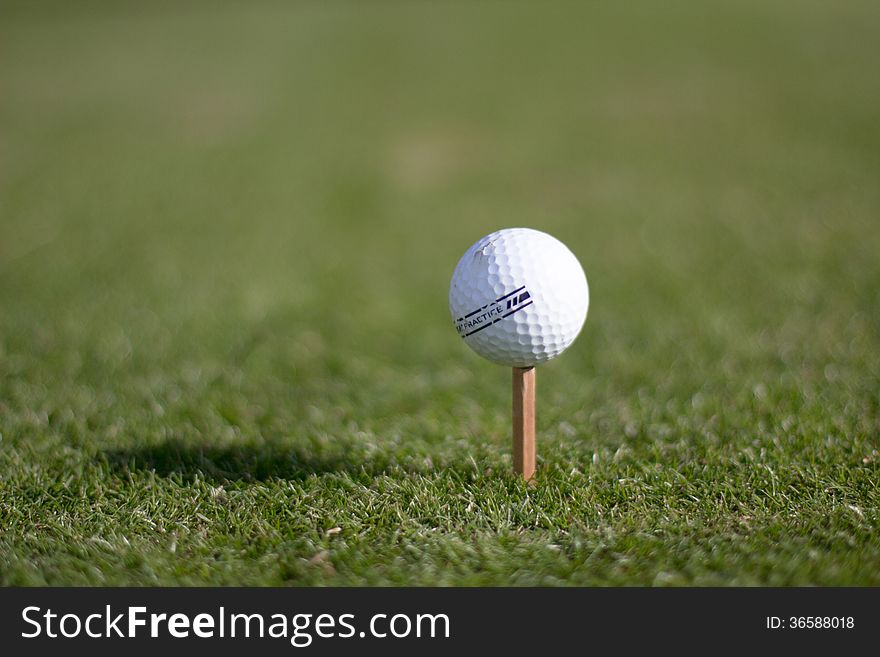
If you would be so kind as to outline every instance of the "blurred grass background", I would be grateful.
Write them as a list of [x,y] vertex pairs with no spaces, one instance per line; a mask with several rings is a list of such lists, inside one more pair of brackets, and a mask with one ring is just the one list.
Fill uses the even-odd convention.
[[[3,3],[0,22],[0,583],[11,584],[880,584],[877,483],[880,454],[880,5],[870,2],[778,2],[577,3],[573,2]],[[558,236],[578,255],[590,280],[592,303],[584,333],[566,355],[539,370],[539,482],[532,490],[509,477],[509,373],[472,355],[454,333],[445,303],[449,278],[460,254],[480,236],[504,226],[531,226]]]

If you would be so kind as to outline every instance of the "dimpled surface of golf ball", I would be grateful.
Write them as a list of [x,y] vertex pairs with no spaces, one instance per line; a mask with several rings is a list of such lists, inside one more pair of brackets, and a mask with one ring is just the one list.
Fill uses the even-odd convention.
[[479,240],[468,249],[454,270],[449,291],[449,307],[456,330],[468,345],[479,355],[495,363],[516,367],[530,367],[554,358],[570,346],[580,332],[586,317],[589,303],[588,284],[583,269],[575,256],[562,242],[543,232],[525,228],[510,228],[497,231]]

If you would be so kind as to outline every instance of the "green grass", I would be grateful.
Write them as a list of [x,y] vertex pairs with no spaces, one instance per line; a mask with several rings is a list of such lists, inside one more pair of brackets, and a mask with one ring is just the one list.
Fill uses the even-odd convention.
[[[533,585],[880,585],[880,37],[880,6],[875,2],[778,2],[729,3],[309,2],[214,7],[212,3],[6,5],[0,16],[0,584]],[[452,266],[473,240],[501,226],[545,229],[569,244],[587,270],[593,302],[582,336],[564,356],[538,370],[539,474],[531,489],[509,474],[509,372],[475,357],[454,333],[445,303]]]

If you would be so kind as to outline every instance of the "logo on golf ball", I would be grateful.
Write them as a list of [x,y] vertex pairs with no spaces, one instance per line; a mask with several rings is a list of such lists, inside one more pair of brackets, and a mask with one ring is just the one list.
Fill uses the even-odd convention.
[[511,292],[502,296],[491,302],[455,320],[455,326],[457,331],[462,338],[466,338],[507,318],[533,303],[531,296],[526,287],[522,286]]

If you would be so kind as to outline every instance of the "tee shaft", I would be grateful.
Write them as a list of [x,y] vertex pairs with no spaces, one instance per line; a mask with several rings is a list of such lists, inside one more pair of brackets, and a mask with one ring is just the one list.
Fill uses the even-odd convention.
[[514,473],[521,475],[526,481],[531,480],[535,471],[536,461],[535,416],[536,371],[534,367],[524,368],[513,367],[512,381],[513,453],[513,461]]

